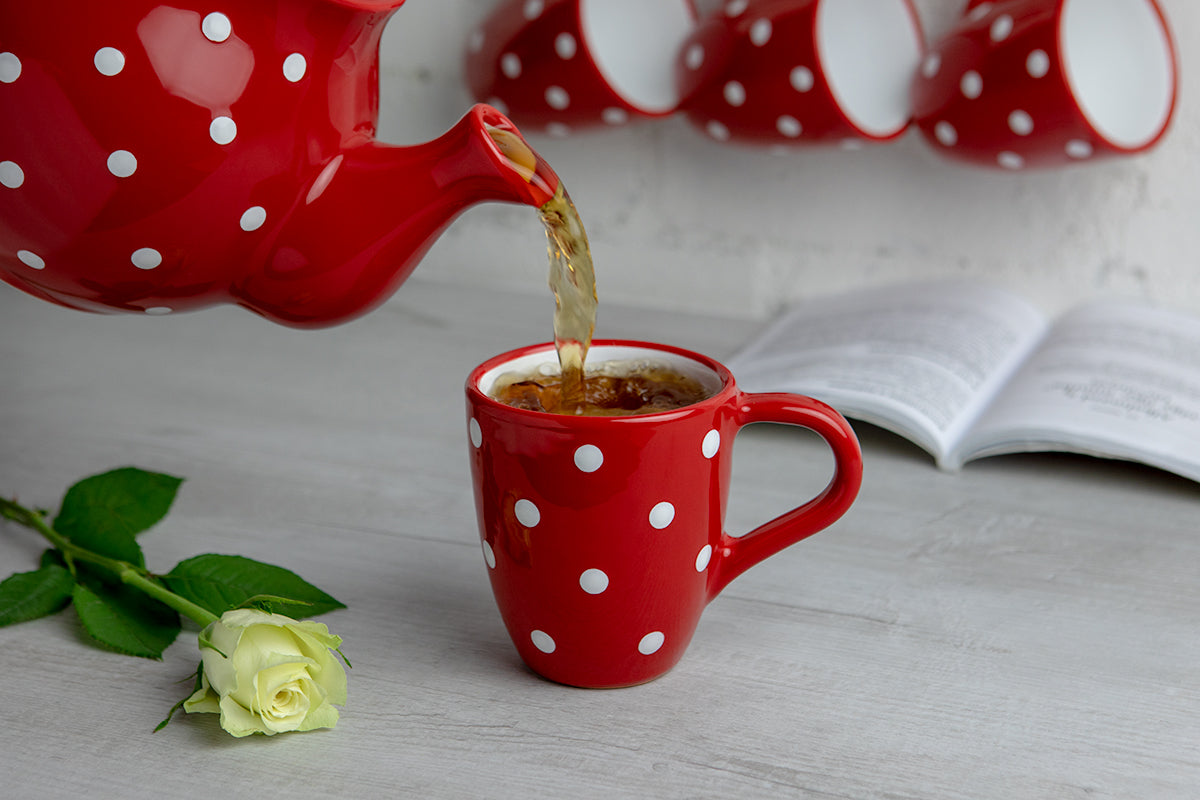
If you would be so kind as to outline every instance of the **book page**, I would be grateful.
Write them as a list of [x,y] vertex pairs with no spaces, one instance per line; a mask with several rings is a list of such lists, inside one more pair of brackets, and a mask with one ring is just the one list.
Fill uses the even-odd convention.
[[1043,335],[1047,322],[1035,308],[1014,295],[988,286],[957,281],[902,285],[809,301],[788,311],[728,363],[743,391],[786,391],[809,395],[832,405],[845,415],[865,420],[905,436],[940,459]]
[[1200,319],[1146,306],[1108,302],[1090,305],[1068,314],[1056,325],[963,443],[964,460],[994,453],[1055,449],[1142,461],[1200,480]]

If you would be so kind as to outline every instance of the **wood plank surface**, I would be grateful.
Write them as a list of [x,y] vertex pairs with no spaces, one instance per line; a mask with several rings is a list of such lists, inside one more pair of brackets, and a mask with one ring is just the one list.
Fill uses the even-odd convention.
[[[668,676],[631,690],[585,691],[544,682],[522,667],[494,609],[478,544],[467,466],[462,384],[470,367],[501,350],[549,337],[551,299],[458,289],[416,279],[368,318],[326,331],[293,331],[229,307],[173,318],[101,317],[60,310],[0,286],[0,493],[53,508],[68,483],[127,463],[187,477],[171,515],[141,538],[152,570],[201,552],[236,553],[288,566],[350,606],[325,617],[352,661],[349,703],[336,730],[234,741],[208,715],[182,717],[158,735],[150,731],[184,692],[198,656],[191,627],[158,663],[110,654],[87,645],[72,612],[0,630],[0,777],[12,797],[833,798],[908,800],[1187,798],[1200,796],[1200,497],[1196,484],[1133,465],[1051,454],[991,459],[947,475],[910,444],[861,424],[866,470],[861,500],[836,526],[748,571],[710,605],[685,658]],[[822,445],[805,431],[754,425],[737,438],[729,530],[745,531],[824,485],[830,461]],[[654,339],[726,357],[758,326],[751,321],[637,311],[602,305],[598,336]],[[0,572],[33,568],[43,545],[21,528],[0,525]]]

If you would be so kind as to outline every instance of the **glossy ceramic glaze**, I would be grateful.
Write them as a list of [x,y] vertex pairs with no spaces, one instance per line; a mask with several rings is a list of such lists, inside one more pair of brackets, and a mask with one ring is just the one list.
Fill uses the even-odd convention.
[[682,107],[691,121],[715,140],[769,145],[888,141],[900,136],[909,125],[908,88],[911,74],[920,62],[925,44],[916,12],[909,0],[728,0],[702,21],[680,49],[675,67]]
[[515,129],[501,114],[482,105],[473,109],[446,136],[416,147],[396,147],[376,142],[378,47],[385,22],[402,1],[258,0],[218,3],[107,0],[73,4],[3,3],[0,7],[0,278],[32,294],[77,309],[162,314],[227,302],[239,303],[277,322],[305,326],[333,324],[359,315],[388,298],[455,214],[476,201],[495,200],[542,205],[558,183],[546,164],[515,164],[498,149],[487,128]]
[[673,53],[694,25],[696,13],[692,0],[503,0],[468,37],[464,73],[469,90],[476,99],[501,107],[525,128],[541,128],[557,136],[589,128],[620,125],[639,119],[663,117],[676,111],[678,98],[673,77]]
[[914,78],[911,92],[915,118],[922,133],[939,154],[980,165],[1011,170],[1069,165],[1144,152],[1157,144],[1168,129],[1176,101],[1176,55],[1166,18],[1155,0],[971,0],[957,23],[933,46]]
[[[836,411],[817,401],[792,394],[742,394],[725,367],[703,356],[663,345],[613,341],[595,343],[588,363],[610,360],[664,360],[712,386],[715,394],[706,401],[677,410],[633,417],[584,417],[548,414],[507,407],[485,394],[497,374],[555,360],[553,345],[537,345],[500,356],[474,369],[467,383],[467,430],[483,556],[502,618],[523,661],[544,677],[567,684],[595,688],[634,685],[669,671],[684,653],[706,604],[740,573],[778,551],[830,525],[850,507],[861,485],[861,453],[851,428]],[[809,427],[828,442],[835,456],[836,473],[820,496],[738,538],[728,536],[723,527],[737,430],[751,422],[775,422]]]

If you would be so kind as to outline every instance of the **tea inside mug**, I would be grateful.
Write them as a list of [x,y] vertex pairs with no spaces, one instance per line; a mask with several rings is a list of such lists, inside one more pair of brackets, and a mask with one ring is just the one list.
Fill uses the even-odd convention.
[[628,416],[661,412],[685,407],[709,398],[721,390],[721,377],[702,364],[673,354],[633,348],[599,347],[594,352],[595,358],[589,360],[585,375],[583,402],[568,406],[563,403],[561,392],[561,371],[552,351],[522,357],[485,373],[480,382],[480,390],[493,399],[513,407],[549,413],[591,416]]

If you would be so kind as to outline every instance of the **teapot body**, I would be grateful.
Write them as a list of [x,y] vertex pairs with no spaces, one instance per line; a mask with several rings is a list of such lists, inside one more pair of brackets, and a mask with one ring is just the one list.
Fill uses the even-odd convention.
[[32,295],[73,308],[92,311],[164,314],[233,301],[284,325],[323,326],[353,318],[387,299],[453,217],[473,203],[493,199],[541,206],[557,187],[557,176],[534,156],[515,163],[497,143],[497,130],[524,143],[508,120],[488,106],[475,106],[452,131],[432,142],[404,148],[375,142],[378,107],[378,50],[383,28],[402,0],[240,0],[222,5],[194,0],[107,0],[61,4],[0,2],[0,278]]

